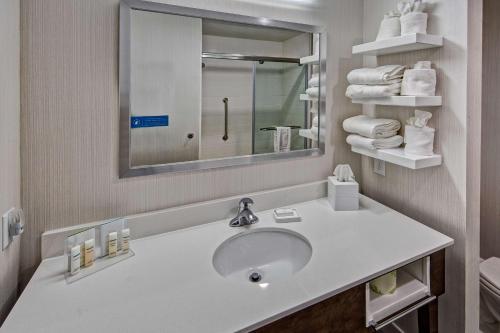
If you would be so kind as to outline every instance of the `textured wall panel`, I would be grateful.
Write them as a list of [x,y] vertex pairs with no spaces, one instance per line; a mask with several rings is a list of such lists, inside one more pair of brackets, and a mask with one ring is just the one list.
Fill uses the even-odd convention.
[[[2,50],[0,54],[0,215],[14,206],[20,207],[20,114],[20,26],[19,19],[20,4],[19,0],[1,0],[0,5],[0,43]],[[0,326],[5,316],[15,300],[17,289],[19,266],[19,240],[17,240],[5,251],[0,251]]]
[[[29,277],[40,259],[40,235],[43,231],[111,217],[143,212],[222,197],[323,179],[333,171],[334,158],[340,162],[350,162],[359,171],[359,158],[349,153],[342,137],[337,134],[337,124],[327,144],[325,157],[301,159],[199,172],[169,174],[120,180],[118,175],[118,0],[92,0],[78,1],[56,0],[22,0],[22,176],[23,204],[28,220],[28,229],[23,241],[22,264],[25,277]],[[330,93],[327,102],[330,123],[345,115],[359,112],[359,107],[353,106],[343,98],[333,102],[345,89],[345,74],[361,61],[352,59],[350,52],[352,41],[361,39],[362,1],[325,1],[321,11],[301,6],[289,6],[283,1],[267,5],[262,2],[221,0],[211,1],[169,1],[176,4],[313,24],[325,24],[329,33],[328,89]]]
[[[474,284],[466,284],[467,225],[466,220],[467,133],[467,16],[468,5],[466,0],[456,1],[432,1],[433,12],[429,17],[428,32],[445,36],[445,44],[443,48],[385,56],[377,58],[365,57],[365,63],[369,65],[393,63],[411,65],[420,60],[431,60],[437,69],[438,75],[438,88],[437,94],[443,96],[443,107],[425,109],[434,113],[430,126],[436,128],[435,152],[443,154],[444,161],[442,166],[414,171],[386,163],[386,178],[373,173],[373,160],[365,157],[362,158],[362,191],[367,195],[455,239],[455,244],[447,253],[446,295],[440,299],[440,327],[443,332],[463,332],[468,315],[473,313],[467,310],[465,302],[467,292],[473,291],[477,295]],[[396,8],[397,0],[387,0],[377,1],[365,0],[364,37],[366,41],[374,40],[384,13]],[[410,108],[388,107],[364,107],[364,113],[397,119],[404,123],[415,111]]]

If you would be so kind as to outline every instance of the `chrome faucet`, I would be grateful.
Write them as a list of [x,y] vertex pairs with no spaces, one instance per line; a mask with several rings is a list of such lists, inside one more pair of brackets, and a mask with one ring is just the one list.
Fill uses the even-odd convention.
[[230,221],[229,225],[232,227],[239,227],[254,224],[259,221],[258,217],[251,211],[249,207],[254,203],[252,199],[248,198],[242,198],[239,203],[239,210],[237,216]]

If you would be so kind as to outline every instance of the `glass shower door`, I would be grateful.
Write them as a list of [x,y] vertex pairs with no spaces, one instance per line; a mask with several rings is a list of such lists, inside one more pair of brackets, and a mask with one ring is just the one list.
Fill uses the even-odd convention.
[[267,62],[256,62],[254,70],[253,127],[253,153],[257,154],[270,153],[274,152],[274,139],[275,127],[279,126],[292,127],[291,150],[302,150],[307,148],[307,141],[299,135],[299,128],[307,128],[308,123],[306,103],[300,101],[299,95],[305,91],[307,72],[307,66],[301,66],[295,63]]

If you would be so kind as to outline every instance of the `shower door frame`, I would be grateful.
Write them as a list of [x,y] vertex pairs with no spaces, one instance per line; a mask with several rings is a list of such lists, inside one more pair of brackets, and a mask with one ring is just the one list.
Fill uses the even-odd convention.
[[[247,16],[227,13],[138,0],[121,0],[120,4],[119,65],[119,103],[120,107],[119,140],[119,178],[133,177],[175,172],[197,171],[218,168],[249,165],[289,159],[322,156],[325,152],[326,127],[324,123],[319,123],[318,148],[313,148],[282,153],[270,153],[222,158],[218,159],[190,161],[155,165],[149,165],[132,167],[130,159],[130,144],[131,140],[130,119],[131,49],[131,30],[131,11],[136,10],[209,19],[245,24],[294,30],[302,32],[319,34],[320,40],[319,60],[320,72],[319,97],[319,114],[324,115],[326,108],[326,94],[324,89],[326,81],[326,50],[327,40],[325,31],[323,27],[268,19],[269,18]],[[318,119],[325,119],[323,116]]]

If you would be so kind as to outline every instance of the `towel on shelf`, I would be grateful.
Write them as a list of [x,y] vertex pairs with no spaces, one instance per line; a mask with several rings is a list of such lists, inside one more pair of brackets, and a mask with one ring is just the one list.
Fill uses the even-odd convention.
[[288,152],[290,151],[291,141],[291,128],[289,127],[276,127],[276,130],[274,134],[274,152]]
[[343,124],[343,128],[346,132],[360,135],[365,137],[374,139],[391,137],[397,134],[398,130],[401,128],[401,124],[399,121],[391,119],[382,119],[374,118],[364,115],[358,115],[344,120]]
[[312,127],[319,127],[319,118],[317,114],[313,119],[312,122]]
[[421,61],[416,64],[413,69],[405,71],[403,80],[401,88],[401,95],[408,96],[435,96],[437,79],[436,71],[431,68],[431,63],[427,61]]
[[383,149],[396,148],[400,146],[404,141],[403,137],[398,135],[388,138],[384,138],[376,139],[366,138],[355,134],[351,134],[346,138],[347,143],[353,146],[372,150],[379,149]]
[[319,85],[319,74],[316,74],[312,75],[308,83],[308,86],[311,87],[318,87]]
[[346,92],[346,96],[352,99],[355,98],[374,98],[394,96],[399,95],[401,91],[401,83],[396,83],[389,85],[349,85]]
[[310,96],[311,97],[319,97],[319,87],[311,87],[306,90],[306,94]]
[[364,68],[352,70],[347,77],[348,80],[351,85],[390,85],[394,83],[398,83],[402,81],[404,72],[407,67],[400,65],[386,65],[375,68]]
[[388,39],[394,37],[399,37],[401,34],[401,30],[400,13],[397,11],[391,11],[385,15],[380,25],[379,31],[376,39],[377,41],[382,40]]

